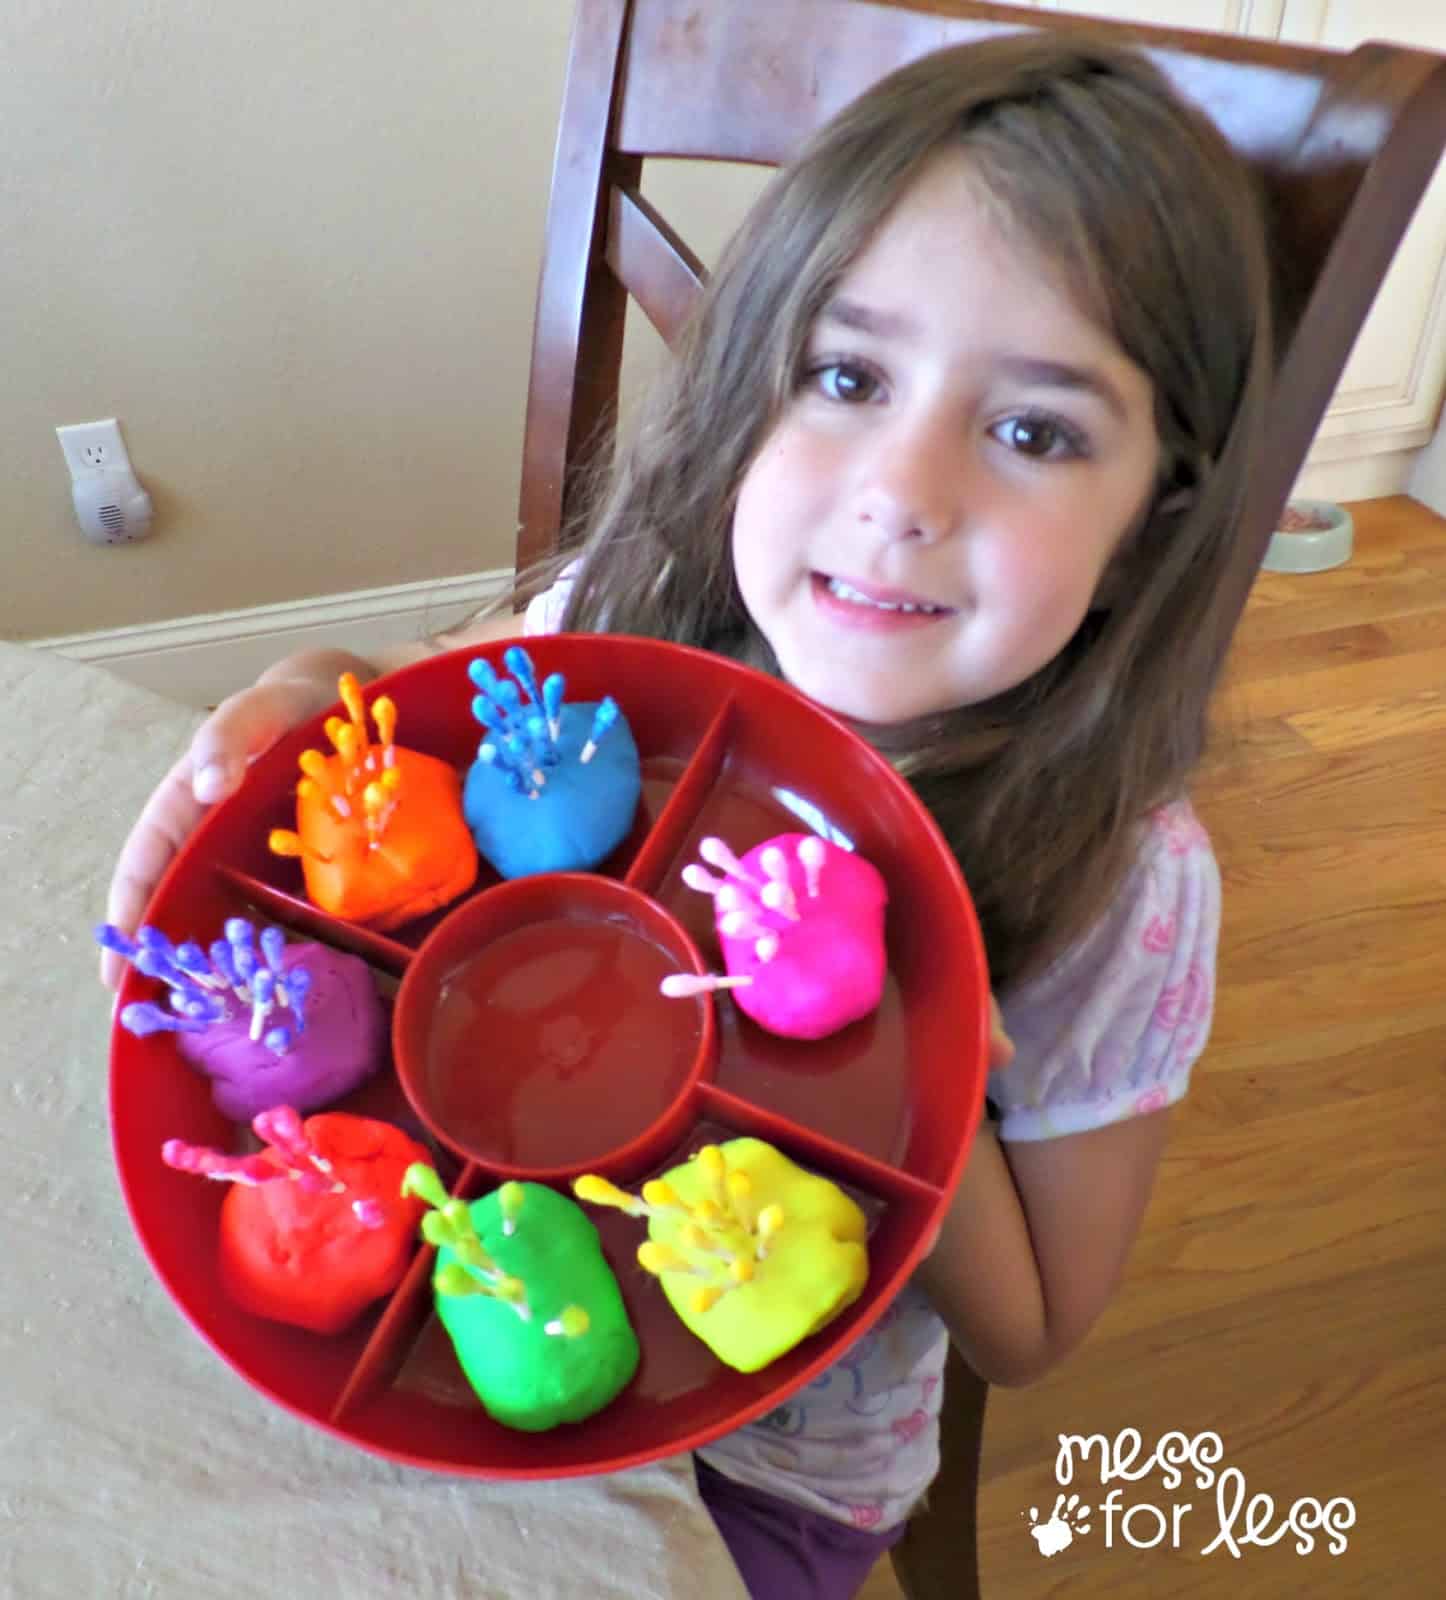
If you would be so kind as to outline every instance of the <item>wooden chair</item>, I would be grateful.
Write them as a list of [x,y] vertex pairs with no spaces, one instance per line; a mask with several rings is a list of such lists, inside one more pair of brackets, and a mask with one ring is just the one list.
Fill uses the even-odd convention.
[[[1271,208],[1280,343],[1271,433],[1275,449],[1259,470],[1241,533],[1254,558],[1240,565],[1239,609],[1366,314],[1446,142],[1446,57],[1371,43],[1346,54],[1231,36],[1151,28],[949,0],[578,0],[557,147],[537,310],[525,437],[517,562],[521,567],[555,550],[572,480],[584,448],[611,419],[617,392],[626,304],[630,293],[666,341],[675,336],[704,277],[701,264],[640,191],[644,160],[668,156],[778,165],[822,121],[887,72],[929,51],[1006,31],[1083,28],[1139,43],[1186,96],[1201,105],[1263,176]],[[895,1554],[895,1569],[911,1600],[967,1600],[978,1595],[975,1519],[985,1386],[955,1357],[946,1380],[942,1474]]]

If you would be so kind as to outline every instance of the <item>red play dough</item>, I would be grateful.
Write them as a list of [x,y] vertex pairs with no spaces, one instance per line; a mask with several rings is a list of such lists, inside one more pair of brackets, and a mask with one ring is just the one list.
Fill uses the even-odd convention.
[[[343,1113],[325,1113],[305,1119],[304,1129],[312,1145],[334,1166],[334,1177],[345,1185],[345,1193],[310,1193],[295,1181],[283,1180],[253,1186],[232,1184],[220,1214],[219,1255],[222,1281],[231,1298],[254,1314],[328,1335],[342,1331],[369,1304],[397,1287],[415,1250],[425,1201],[399,1194],[406,1167],[433,1159],[425,1148],[390,1124]],[[381,1227],[367,1228],[354,1215],[350,1203],[358,1198],[378,1201],[385,1215]]]

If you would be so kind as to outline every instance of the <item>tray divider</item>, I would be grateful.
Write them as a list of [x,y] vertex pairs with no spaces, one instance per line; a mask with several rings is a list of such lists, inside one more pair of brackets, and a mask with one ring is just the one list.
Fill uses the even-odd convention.
[[771,1142],[811,1169],[824,1169],[829,1175],[891,1203],[937,1204],[943,1196],[940,1187],[895,1166],[828,1137],[807,1126],[712,1084],[702,1083],[697,1091],[702,1113],[747,1135]]
[[339,1425],[390,1382],[403,1363],[405,1353],[420,1332],[431,1312],[431,1271],[435,1248],[422,1242],[400,1285],[396,1288],[357,1359],[329,1413],[328,1422]]
[[[329,1414],[329,1423],[340,1424],[395,1378],[405,1362],[406,1355],[433,1313],[431,1275],[436,1249],[420,1240],[418,1249],[401,1283],[393,1292],[361,1353],[357,1357]],[[455,1198],[474,1200],[486,1189],[487,1173],[477,1163],[468,1163],[448,1191]]]
[[281,890],[244,872],[223,865],[215,868],[221,879],[290,928],[335,947],[361,956],[377,967],[398,976],[405,970],[414,953],[410,947],[384,935],[328,914],[304,899]]
[[699,741],[667,801],[624,877],[625,884],[644,893],[655,894],[703,807],[707,797],[719,777],[731,741],[736,713],[732,695],[722,702]]

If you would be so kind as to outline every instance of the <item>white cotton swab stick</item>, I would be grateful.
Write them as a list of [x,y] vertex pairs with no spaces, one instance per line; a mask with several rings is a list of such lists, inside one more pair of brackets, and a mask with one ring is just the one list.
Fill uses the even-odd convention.
[[719,913],[740,912],[755,916],[760,908],[749,895],[735,883],[723,883],[716,894],[716,905]]
[[699,841],[698,851],[703,860],[751,888],[756,887],[756,882],[743,867],[741,863],[724,842],[715,836],[708,836]]
[[760,852],[759,863],[766,877],[772,880],[787,882],[789,877],[787,860],[782,849],[776,846],[771,846]]
[[778,913],[793,921],[800,921],[795,894],[786,882],[774,879],[765,884],[760,892],[760,899],[765,907]]
[[809,898],[816,898],[819,891],[819,880],[826,856],[826,849],[822,840],[812,835],[799,841],[796,850],[797,856],[804,870],[807,894]]
[[660,985],[661,994],[671,998],[691,997],[718,990],[751,985],[752,979],[747,976],[736,976],[673,974],[663,979]]
[[698,892],[715,896],[728,887],[723,879],[716,878],[699,865],[691,863],[682,870],[682,880],[686,886]]
[[719,931],[729,938],[747,938],[762,935],[766,930],[749,911],[728,911],[718,921]]

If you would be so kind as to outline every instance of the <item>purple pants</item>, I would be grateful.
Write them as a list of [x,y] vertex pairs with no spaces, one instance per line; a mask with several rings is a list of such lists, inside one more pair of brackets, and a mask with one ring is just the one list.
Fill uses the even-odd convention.
[[694,1462],[699,1491],[743,1578],[752,1600],[852,1600],[881,1556],[903,1536],[905,1523],[883,1533],[866,1532],[793,1504],[757,1488],[737,1483],[716,1471],[695,1455]]

